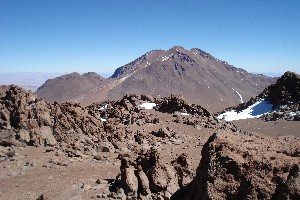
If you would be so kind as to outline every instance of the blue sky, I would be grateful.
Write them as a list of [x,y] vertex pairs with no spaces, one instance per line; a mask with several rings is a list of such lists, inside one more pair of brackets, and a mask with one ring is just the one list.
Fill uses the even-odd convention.
[[90,71],[103,72],[111,72],[118,67],[124,65],[150,50],[159,49],[168,49],[176,45],[189,49],[194,47],[202,49],[216,57],[236,66],[243,68],[251,72],[283,72],[288,70],[300,73],[300,0],[186,0],[67,0],[0,0],[0,72],[18,72],[22,71],[37,72],[86,72]]

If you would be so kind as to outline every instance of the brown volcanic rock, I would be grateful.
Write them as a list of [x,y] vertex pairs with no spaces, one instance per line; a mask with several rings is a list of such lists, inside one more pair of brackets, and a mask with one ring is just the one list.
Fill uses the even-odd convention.
[[268,87],[264,92],[265,95],[267,95],[267,100],[268,100],[275,106],[287,105],[292,104],[299,103],[300,101],[300,76],[295,73],[291,72],[287,72],[277,80],[276,84],[274,84]]
[[[177,159],[172,162],[174,166],[166,163],[163,163],[158,152],[154,149],[150,149],[150,150],[137,156],[132,156],[124,154],[118,156],[121,160],[121,165],[120,169],[121,173],[119,180],[115,182],[114,191],[116,192],[123,188],[124,192],[124,198],[126,197],[130,199],[134,198],[145,199],[169,199],[173,193],[175,193],[182,185],[182,179],[188,176],[191,176],[188,163],[187,162],[183,155]],[[110,194],[113,198],[114,193]]]
[[211,117],[212,115],[204,108],[198,105],[190,104],[181,96],[175,95],[171,95],[171,97],[166,97],[162,99],[159,99],[158,98],[156,107],[158,111],[163,112],[169,113],[173,113],[177,112],[186,113],[198,116],[205,117]]
[[295,138],[288,137],[272,138],[255,135],[245,135],[223,132],[212,135],[202,149],[202,158],[199,166],[197,170],[197,174],[193,181],[186,187],[178,191],[172,198],[173,200],[178,199],[182,200],[193,199],[299,199],[299,176],[300,154],[300,140]]
[[13,133],[14,136],[22,142],[29,143],[39,146],[40,145],[55,145],[56,141],[53,136],[52,131],[53,122],[50,114],[51,110],[51,106],[46,102],[35,95],[31,92],[27,92],[21,88],[14,86],[10,86],[5,90],[1,92],[0,106],[1,108],[1,118],[0,129],[3,131],[9,131]]
[[263,117],[264,121],[273,121],[281,119],[289,120],[300,121],[300,76],[292,72],[287,72],[277,80],[276,84],[272,85],[265,89],[261,96],[263,96],[274,105],[274,107],[278,108],[278,112],[273,112]]
[[[177,123],[181,123],[189,125],[196,127],[202,127],[223,130],[227,130],[229,129],[235,132],[239,130],[238,129],[234,124],[228,122],[224,123],[220,120],[219,120],[215,117],[206,109],[201,106],[193,104],[189,104],[183,97],[176,95],[171,95],[171,97],[167,97],[160,99],[156,99],[157,104],[156,106],[156,110],[168,113],[173,114],[177,117],[175,121]],[[180,113],[184,113],[192,116],[189,117],[185,117]]]
[[82,108],[79,104],[67,103],[60,104],[56,102],[52,105],[38,97],[30,91],[28,92],[16,86],[10,86],[1,92],[0,106],[1,110],[0,128],[1,132],[0,144],[7,146],[18,145],[18,142],[29,145],[42,146],[53,146],[59,143],[66,143],[72,146],[79,142],[83,147],[88,140],[90,145],[93,146],[94,142],[98,142],[101,135],[103,135],[104,131],[100,118],[100,114],[87,108]]
[[52,114],[54,121],[53,133],[57,140],[65,142],[69,144],[73,144],[77,141],[83,140],[87,137],[93,140],[97,141],[99,136],[103,134],[103,128],[102,124],[100,120],[100,114],[96,113],[91,113],[88,109],[82,108],[79,104],[75,104],[68,102],[60,104],[56,103],[53,104]]

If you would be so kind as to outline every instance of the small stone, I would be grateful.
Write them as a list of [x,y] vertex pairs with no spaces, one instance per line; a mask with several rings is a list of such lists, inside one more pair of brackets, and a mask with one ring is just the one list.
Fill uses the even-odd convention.
[[98,180],[94,183],[99,184],[108,184],[108,181],[103,179],[96,179]]
[[15,176],[19,173],[15,172],[11,172],[13,173],[10,175]]

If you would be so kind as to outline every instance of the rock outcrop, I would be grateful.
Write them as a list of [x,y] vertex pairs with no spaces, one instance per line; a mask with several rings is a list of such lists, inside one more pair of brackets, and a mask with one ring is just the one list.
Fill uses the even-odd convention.
[[215,199],[291,199],[295,200],[300,198],[299,170],[300,162],[300,140],[295,138],[289,137],[272,138],[255,135],[246,135],[224,132],[212,135],[204,146],[201,153],[202,157],[197,171],[197,175],[189,185],[179,190],[170,198],[174,200]]
[[268,101],[269,101],[278,109],[277,112],[273,112],[264,116],[264,120],[269,121],[274,121],[280,119],[295,121],[300,121],[300,76],[292,72],[287,72],[277,80],[276,84],[272,85],[265,89],[263,93],[266,97]]
[[110,195],[113,197],[121,193],[123,194],[122,198],[133,199],[137,198],[142,199],[170,199],[171,195],[175,193],[179,188],[185,185],[184,180],[193,178],[193,174],[189,168],[190,167],[187,160],[186,155],[181,155],[175,160],[171,164],[163,163],[158,152],[154,149],[150,149],[150,150],[137,156],[128,155],[128,154],[119,155],[119,159],[121,160],[120,174],[117,179],[113,188],[114,192]]
[[0,140],[0,144],[5,146],[18,145],[50,146],[54,146],[62,144],[67,144],[73,146],[77,143],[83,146],[88,143],[91,146],[97,142],[104,131],[103,126],[100,120],[100,114],[87,109],[83,108],[78,104],[68,103],[59,104],[57,103],[51,104],[38,97],[30,91],[28,92],[16,86],[11,86],[1,92],[0,103],[1,112],[0,125],[1,136]]
[[[113,152],[117,151],[122,152],[133,151],[138,153],[140,149],[158,146],[162,142],[176,143],[185,138],[184,134],[169,127],[164,126],[156,114],[147,111],[141,105],[144,103],[156,103],[156,111],[169,113],[176,117],[174,122],[190,125],[199,128],[203,127],[208,128],[238,131],[234,124],[224,123],[217,119],[206,110],[200,106],[188,104],[183,98],[172,95],[170,98],[158,99],[145,95],[127,95],[119,101],[110,101],[92,105],[85,108],[76,103],[64,102],[66,103],[56,103],[51,104],[38,97],[30,91],[28,92],[16,86],[10,86],[3,90],[2,89],[0,103],[1,110],[0,129],[0,144],[5,146],[20,145],[49,146],[58,146],[70,156],[80,156],[86,153],[90,155],[92,150],[97,151]],[[130,125],[142,126],[147,124],[161,124],[162,128],[148,132],[141,130],[132,132]],[[183,112],[191,116],[182,116]]]
[[229,122],[225,123],[218,119],[214,116],[206,109],[199,105],[189,104],[182,96],[174,95],[170,95],[172,96],[156,100],[157,105],[156,106],[156,110],[166,113],[173,114],[176,116],[175,122],[190,125],[196,127],[194,128],[199,128],[203,127],[221,130],[231,130],[235,132],[239,130],[236,125]]
[[299,103],[300,101],[300,76],[295,73],[291,72],[285,72],[284,75],[279,78],[276,83],[268,87],[267,88],[263,93],[267,96],[267,100],[271,102],[274,106],[291,105],[295,103]]
[[21,142],[28,144],[37,145],[47,145],[54,146],[57,142],[52,133],[53,121],[51,117],[51,106],[46,102],[39,98],[31,92],[27,92],[24,90],[16,86],[12,86],[7,89],[1,92],[0,102],[1,112],[0,128],[2,132],[1,136],[5,135],[4,132],[10,135],[10,137],[2,138],[1,143],[5,145],[8,145],[17,143],[16,139]]

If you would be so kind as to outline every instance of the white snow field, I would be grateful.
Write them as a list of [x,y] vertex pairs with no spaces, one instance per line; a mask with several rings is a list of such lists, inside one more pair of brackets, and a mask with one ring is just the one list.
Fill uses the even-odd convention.
[[262,100],[258,101],[252,105],[245,109],[239,112],[235,111],[236,110],[229,111],[219,115],[217,118],[219,119],[223,119],[226,121],[230,121],[243,119],[254,118],[258,118],[265,114],[269,113],[269,112],[273,111],[272,108],[273,105],[267,101],[263,99],[260,99]]
[[144,107],[146,109],[152,109],[157,106],[156,105],[155,103],[143,103],[140,105],[140,107]]

